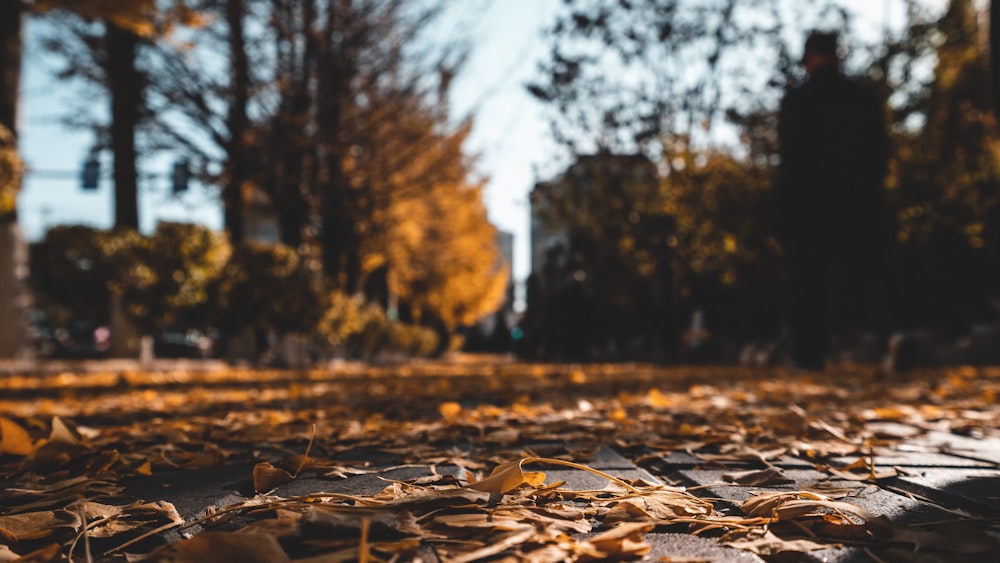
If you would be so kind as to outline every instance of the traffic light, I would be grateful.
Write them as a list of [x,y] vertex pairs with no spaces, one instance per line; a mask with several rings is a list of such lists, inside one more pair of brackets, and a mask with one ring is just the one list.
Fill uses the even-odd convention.
[[176,194],[187,190],[190,177],[189,161],[185,158],[178,160],[173,164],[172,177],[172,193]]
[[91,156],[84,162],[81,177],[81,186],[83,190],[87,190],[89,191],[96,190],[98,187],[100,172],[100,163],[95,156]]

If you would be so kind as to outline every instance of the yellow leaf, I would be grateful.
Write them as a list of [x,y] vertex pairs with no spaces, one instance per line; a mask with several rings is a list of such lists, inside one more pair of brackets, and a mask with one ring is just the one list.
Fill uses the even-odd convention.
[[617,407],[610,412],[609,412],[608,417],[611,421],[620,422],[627,420],[628,416],[626,411],[620,407]]
[[8,454],[19,456],[28,456],[34,451],[34,447],[30,437],[26,431],[18,424],[4,417],[0,417],[0,455]]
[[443,418],[449,421],[455,420],[462,410],[461,404],[453,401],[450,401],[439,404],[439,411]]
[[473,483],[468,486],[472,489],[490,493],[492,495],[502,495],[524,484],[528,484],[532,486],[538,486],[545,482],[545,474],[541,472],[526,472],[521,468],[526,459],[521,459],[497,466],[491,473],[489,477]]
[[653,388],[648,392],[647,397],[651,406],[658,408],[669,408],[676,405],[676,401],[671,397],[663,394],[657,389]]

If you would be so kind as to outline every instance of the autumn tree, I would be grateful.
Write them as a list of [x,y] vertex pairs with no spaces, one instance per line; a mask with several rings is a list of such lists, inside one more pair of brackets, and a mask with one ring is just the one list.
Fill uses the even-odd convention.
[[[61,57],[64,64],[59,79],[77,78],[104,91],[109,101],[109,122],[105,125],[92,125],[99,131],[99,147],[109,147],[113,155],[114,205],[114,226],[120,228],[139,230],[138,203],[137,132],[148,114],[144,101],[144,89],[150,78],[139,62],[143,47],[167,35],[179,24],[189,24],[197,21],[197,13],[180,0],[166,4],[148,0],[127,3],[98,0],[83,2],[67,2],[59,0],[49,0],[36,3],[37,11],[48,13],[57,30],[44,41],[45,47]],[[88,105],[80,107],[81,113],[92,118],[89,100]]]
[[[896,151],[893,157],[888,194],[897,218],[897,247],[896,316],[902,324],[929,324],[963,331],[968,324],[990,318],[995,314],[989,304],[1000,278],[1000,167],[997,123],[989,86],[990,78],[985,29],[973,1],[952,0],[938,19],[919,12],[913,13],[905,36],[894,47],[897,68],[910,61],[931,61],[933,72],[923,80],[900,83],[893,115]],[[906,306],[915,302],[923,303],[921,307]],[[897,83],[906,77],[895,76]]]
[[673,353],[677,324],[673,308],[675,302],[673,262],[670,240],[674,233],[674,219],[669,215],[656,167],[646,156],[600,153],[582,156],[557,179],[538,185],[532,194],[533,208],[547,229],[566,233],[565,247],[554,247],[544,272],[540,273],[541,292],[534,305],[541,308],[543,317],[532,338],[542,338],[549,353],[571,359],[583,359],[595,347],[618,357],[662,357]]
[[[470,160],[463,146],[472,124],[451,125],[448,117],[447,90],[464,57],[461,44],[421,40],[441,8],[433,3],[372,0],[364,2],[246,2],[239,18],[233,2],[215,4],[216,23],[194,31],[191,39],[202,48],[161,48],[156,60],[158,81],[150,87],[156,114],[184,124],[169,129],[175,140],[223,174],[213,179],[235,194],[234,174],[240,174],[242,191],[264,199],[276,214],[281,242],[304,253],[306,263],[320,262],[331,285],[349,294],[360,293],[386,307],[399,302],[408,313],[447,332],[496,306],[497,256]],[[213,65],[213,46],[228,49],[226,58],[215,62],[230,69],[228,76],[208,75],[198,69]],[[463,249],[446,262],[427,263],[441,245]],[[451,215],[456,218],[443,228],[432,225]],[[233,200],[224,198],[229,226]]]
[[19,232],[17,225],[16,199],[20,190],[23,174],[17,146],[16,128],[22,51],[21,30],[24,6],[20,0],[1,0],[0,5],[0,358],[10,358],[17,355],[22,345],[25,322],[23,305],[18,303],[21,293],[18,289],[20,282],[17,263]]
[[[495,244],[495,228],[489,223],[482,199],[482,186],[472,182],[463,146],[470,129],[467,125],[452,133],[426,133],[425,148],[408,166],[383,179],[387,183],[371,193],[372,198],[381,198],[381,207],[369,217],[373,220],[363,227],[366,234],[362,257],[366,279],[377,281],[384,280],[387,297],[400,304],[404,312],[402,318],[435,327],[444,345],[456,328],[469,325],[496,309],[502,301],[506,287],[507,273]],[[416,121],[420,121],[419,116],[409,116]]]

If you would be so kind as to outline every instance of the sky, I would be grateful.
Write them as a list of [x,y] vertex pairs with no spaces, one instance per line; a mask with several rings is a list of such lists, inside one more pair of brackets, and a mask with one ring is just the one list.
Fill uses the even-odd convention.
[[[480,158],[478,170],[488,178],[485,200],[493,225],[515,235],[514,277],[523,281],[530,272],[528,194],[536,181],[548,179],[551,161],[557,150],[551,139],[541,106],[528,95],[523,86],[532,78],[538,62],[548,48],[542,34],[563,4],[562,0],[461,0],[454,16],[474,41],[473,51],[463,73],[456,80],[450,97],[454,116],[474,115],[474,128],[467,147]],[[24,63],[19,132],[22,154],[30,169],[18,203],[21,229],[28,240],[38,240],[50,226],[61,224],[85,224],[106,228],[112,224],[111,182],[103,179],[98,191],[82,192],[78,174],[92,140],[90,134],[64,128],[59,122],[68,98],[74,94],[51,79],[44,60],[29,50]],[[148,176],[140,182],[140,228],[147,233],[160,221],[194,221],[219,230],[223,224],[216,189],[195,187],[179,197],[171,195],[167,175],[171,162],[170,155],[140,163],[140,167]],[[845,3],[862,14],[862,31],[878,32],[887,16],[891,24],[902,22],[901,0],[850,0]],[[106,156],[102,162],[104,172],[109,171],[110,161]],[[931,0],[928,4],[942,6],[947,0]]]

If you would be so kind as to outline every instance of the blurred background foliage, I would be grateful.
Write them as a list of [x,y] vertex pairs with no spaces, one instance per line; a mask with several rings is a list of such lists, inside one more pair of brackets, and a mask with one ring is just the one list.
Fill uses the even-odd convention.
[[[987,5],[969,0],[952,0],[936,15],[920,1],[904,1],[906,21],[899,31],[886,30],[875,39],[861,35],[851,10],[836,1],[814,0],[790,5],[776,0],[689,2],[570,0],[549,34],[550,52],[528,90],[549,108],[550,123],[571,164],[554,180],[535,188],[536,216],[550,228],[566,229],[568,242],[531,281],[527,321],[529,353],[580,358],[638,357],[684,359],[684,344],[703,322],[722,346],[778,337],[783,316],[781,293],[786,276],[773,230],[772,186],[777,165],[776,108],[785,89],[805,79],[796,61],[806,34],[814,28],[840,31],[846,72],[873,87],[885,100],[893,148],[887,185],[895,244],[888,267],[893,330],[927,328],[957,335],[977,323],[996,322],[1000,270],[1000,187],[997,127],[990,84]],[[639,190],[623,190],[617,167],[630,159],[656,175]],[[569,302],[586,303],[592,317],[563,313]],[[641,236],[650,218],[658,224],[652,236]],[[623,313],[616,321],[603,311]]]
[[298,335],[309,337],[316,349],[354,358],[369,358],[379,355],[431,356],[439,351],[439,338],[435,330],[389,319],[384,309],[360,296],[329,289],[322,277],[306,268],[303,259],[291,247],[247,242],[233,248],[225,237],[200,225],[162,222],[150,237],[126,230],[108,231],[81,226],[51,228],[44,240],[32,247],[31,266],[37,304],[57,328],[81,324],[92,327],[110,324],[111,294],[122,295],[125,317],[144,334],[160,334],[166,331],[212,333],[215,329],[231,335],[249,329],[253,334]]
[[[113,153],[114,229],[107,233],[84,227],[56,227],[32,250],[31,279],[39,306],[56,325],[115,323],[115,298],[120,298],[125,319],[141,334],[170,331],[218,332],[220,341],[251,331],[258,342],[288,335],[308,336],[314,349],[336,347],[364,356],[391,349],[426,355],[457,346],[459,332],[502,305],[507,278],[482,199],[483,180],[475,171],[475,156],[465,147],[472,121],[451,117],[447,92],[470,50],[466,39],[430,36],[445,4],[413,0],[361,0],[350,2],[283,0],[144,1],[127,3],[92,0],[82,2],[1,0],[0,7],[16,21],[20,14],[45,21],[31,47],[44,50],[59,82],[79,94],[66,110],[65,123],[94,132],[93,154]],[[137,195],[141,159],[166,149],[182,156],[194,181],[217,190],[224,207],[225,234],[214,234],[194,225],[162,224],[151,236],[138,236]],[[19,31],[4,28],[3,45],[21,47]],[[331,311],[363,317],[365,322],[330,319]],[[273,233],[260,234],[261,221],[275,223]],[[108,100],[108,111],[95,110],[94,100]],[[17,61],[22,53],[2,52]]]
[[[56,321],[110,322],[111,294],[121,298],[127,319],[142,331],[165,329],[309,335],[316,346],[358,357],[380,350],[423,354],[456,346],[455,334],[501,307],[507,278],[482,201],[483,180],[466,145],[472,122],[449,117],[448,91],[470,52],[468,41],[428,40],[445,3],[419,0],[234,0],[147,2],[0,0],[2,12],[44,18],[49,32],[37,44],[58,61],[59,83],[77,88],[79,107],[67,107],[67,122],[95,132],[95,150],[114,153],[115,229],[107,233],[83,227],[56,227],[32,251],[31,276],[39,304]],[[846,70],[882,94],[893,144],[887,188],[893,219],[891,307],[896,328],[928,326],[956,332],[996,319],[996,288],[1000,286],[1000,150],[990,82],[985,5],[971,0],[948,0],[942,13],[917,0],[903,0],[905,23],[875,36],[862,34],[852,11],[836,0],[565,0],[546,38],[549,50],[527,90],[547,107],[553,135],[564,147],[551,181],[539,182],[533,196],[534,213],[566,240],[528,281],[524,352],[545,357],[683,359],[697,311],[719,342],[771,337],[781,325],[782,250],[773,236],[771,190],[777,160],[776,111],[783,92],[805,78],[797,62],[805,34],[814,27],[841,31]],[[167,149],[184,154],[197,181],[217,190],[225,209],[225,235],[188,225],[165,224],[148,237],[136,233],[137,156]],[[4,140],[1,203],[17,193],[20,165]],[[276,240],[262,246],[252,227],[261,212],[276,221]],[[4,38],[2,57],[13,57],[13,36]],[[94,99],[109,99],[109,112],[93,111]],[[13,105],[3,88],[0,107]]]

